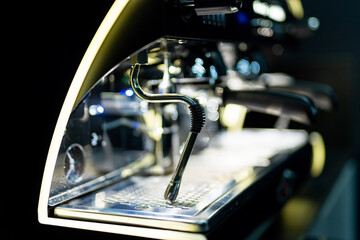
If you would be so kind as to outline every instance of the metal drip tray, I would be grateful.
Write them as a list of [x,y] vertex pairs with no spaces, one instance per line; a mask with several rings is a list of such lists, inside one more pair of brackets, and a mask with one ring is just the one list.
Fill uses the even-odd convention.
[[62,217],[85,219],[95,219],[107,222],[113,222],[126,224],[143,225],[160,228],[169,228],[169,224],[163,222],[168,221],[177,224],[172,224],[171,229],[197,232],[207,230],[208,226],[202,226],[205,220],[206,220],[219,209],[211,210],[208,208],[239,182],[241,174],[245,180],[249,178],[249,174],[253,174],[253,168],[245,168],[235,176],[213,178],[207,181],[201,181],[194,176],[194,183],[185,182],[182,186],[179,195],[176,201],[172,204],[163,198],[164,190],[170,179],[170,176],[137,177],[133,177],[83,197],[71,201],[67,204],[63,204],[55,209],[55,215]]
[[163,198],[164,190],[170,179],[170,176],[162,177],[163,176],[143,177],[133,177],[89,195],[83,198],[74,200],[69,203],[55,209],[55,213],[63,211],[59,209],[71,208],[81,205],[96,208],[100,211],[106,211],[110,210],[119,213],[143,212],[152,213],[152,215],[173,215],[194,216],[203,210],[232,187],[239,181],[241,175],[245,178],[249,177],[253,172],[252,168],[245,168],[234,176],[219,176],[203,182],[193,177],[193,183],[184,183],[176,201],[172,204]]
[[220,135],[217,146],[205,150],[199,154],[193,156],[184,174],[182,183],[177,200],[171,204],[164,199],[164,192],[171,176],[134,176],[55,207],[54,214],[58,217],[133,225],[194,232],[200,232],[207,231],[233,199],[240,195],[248,187],[279,164],[285,158],[271,158],[277,154],[283,152],[293,152],[306,144],[307,135],[304,131],[279,132],[275,130],[248,130],[242,132]]
[[[129,185],[123,189],[120,188],[118,192],[104,200],[111,208],[112,203],[113,206],[118,205],[119,208],[128,208],[132,210],[143,210],[148,209],[151,211],[158,211],[161,209],[180,209],[189,210],[182,213],[178,212],[178,214],[187,215],[196,211],[200,211],[199,206],[200,205],[210,198],[212,192],[216,189],[223,189],[226,182],[205,183],[197,185],[187,185],[182,188],[182,191],[175,202],[171,204],[162,197],[163,193],[163,189],[153,187],[157,185],[165,185],[170,180],[167,178],[152,178],[150,179],[136,178],[135,181],[146,181],[146,184],[137,183]],[[114,186],[113,190],[117,190],[119,186]]]

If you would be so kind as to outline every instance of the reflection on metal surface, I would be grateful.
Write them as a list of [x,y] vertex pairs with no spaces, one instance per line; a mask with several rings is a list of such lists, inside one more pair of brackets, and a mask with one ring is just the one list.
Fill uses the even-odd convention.
[[[216,88],[221,97],[211,94],[212,89],[206,88],[196,91],[192,84],[202,84],[212,78],[204,78],[194,82],[194,78],[188,78],[186,82],[179,82],[180,87],[179,92],[192,97],[186,97],[186,102],[199,102],[205,110],[207,121],[196,145],[189,166],[189,171],[184,171],[184,165],[190,155],[188,151],[180,160],[172,181],[170,175],[160,176],[173,171],[174,160],[179,159],[178,152],[186,138],[184,129],[190,129],[190,111],[182,104],[162,102],[164,95],[175,101],[180,94],[157,94],[156,88],[163,78],[162,72],[150,64],[143,67],[144,71],[137,71],[136,76],[141,76],[143,86],[149,93],[144,98],[155,97],[158,102],[148,103],[137,96],[137,87],[130,93],[133,72],[129,75],[130,64],[128,60],[121,63],[97,82],[91,90],[72,112],[63,135],[51,184],[48,206],[54,207],[57,217],[109,222],[120,224],[128,224],[185,231],[208,231],[212,223],[222,218],[227,205],[259,177],[271,170],[275,164],[271,161],[272,157],[285,151],[294,151],[307,143],[307,134],[301,131],[253,130],[237,131],[242,128],[247,108],[234,104],[227,104],[222,108],[223,100],[220,95],[225,93],[221,85]],[[75,143],[82,147],[86,161],[86,167],[83,173],[69,182],[66,176],[73,176],[76,171],[74,157],[65,151]],[[61,164],[66,156],[69,160],[66,175]],[[165,183],[171,181],[165,196],[172,204],[167,203],[163,194],[157,194],[167,188]],[[189,142],[194,143],[192,135],[198,133],[191,133]],[[158,81],[149,75],[158,74]],[[179,176],[183,175],[181,191]],[[214,65],[211,61],[208,65],[210,70]],[[250,72],[256,71],[249,64]],[[145,177],[134,176],[145,173]],[[151,49],[151,54],[155,55],[156,51]],[[139,88],[141,82],[135,81]]]
[[[158,176],[132,177],[128,179],[101,189],[95,192],[61,205],[55,208],[55,214],[60,217],[88,220],[96,219],[97,221],[144,226],[194,232],[205,231],[211,227],[211,221],[221,216],[223,207],[259,177],[272,169],[270,157],[277,153],[301,147],[307,140],[307,134],[302,131],[280,131],[268,129],[247,129],[240,132],[224,133],[217,137],[218,148],[208,148],[198,155],[194,155],[192,161],[189,162],[188,171],[184,172],[182,188],[176,201],[170,205],[163,197],[163,190],[171,176]],[[198,171],[205,165],[204,171]],[[258,146],[263,146],[259,150]]]
[[247,112],[247,108],[243,106],[235,104],[227,104],[223,110],[221,116],[221,121],[224,126],[228,127],[230,131],[233,130],[238,130],[242,129],[243,123],[244,125],[245,117]]
[[317,30],[320,26],[320,22],[318,18],[314,17],[310,17],[308,20],[308,25],[311,30]]
[[[311,94],[307,97],[300,96],[300,92],[285,94],[266,81],[266,75],[259,76],[267,71],[267,53],[281,56],[287,46],[284,40],[293,38],[297,27],[280,3],[257,0],[241,5],[238,0],[202,1],[168,1],[116,0],[93,39],[77,71],[66,98],[54,133],[46,164],[39,203],[39,222],[48,224],[161,239],[204,239],[203,232],[211,230],[240,207],[245,209],[258,195],[253,193],[254,189],[270,186],[280,197],[274,200],[282,204],[292,193],[286,186],[301,174],[306,176],[308,169],[292,169],[293,164],[298,164],[300,158],[306,165],[310,160],[309,136],[306,131],[265,129],[242,129],[247,110],[269,113],[306,124],[312,123],[316,112],[311,100],[321,96],[328,100],[331,92],[305,87]],[[312,133],[312,142],[314,150],[313,173],[318,176],[324,156],[321,136]],[[310,19],[309,27],[316,29],[316,19]],[[283,178],[279,188],[274,187],[278,182],[272,179]],[[183,171],[191,155],[187,171]],[[146,35],[141,28],[149,28]],[[190,104],[190,109],[180,103]],[[289,88],[293,90],[294,86],[287,83]],[[280,76],[272,75],[278,80]]]
[[108,185],[115,182],[129,177],[154,164],[154,156],[148,154],[145,155],[139,160],[125,167],[115,170],[104,175],[82,184],[62,192],[57,192],[57,194],[52,195],[48,200],[48,206],[54,206],[58,204],[78,196],[97,189]]
[[85,153],[81,145],[77,144],[73,144],[66,150],[64,164],[64,169],[65,177],[67,181],[73,184],[78,182],[81,181],[81,178],[84,172],[85,164],[85,157],[86,159]]
[[[215,60],[221,56],[216,51],[217,45],[194,41],[182,42],[181,48],[205,45],[205,51],[191,55],[190,51],[173,51],[167,65],[175,64],[182,69],[179,74],[190,74],[181,78],[174,77],[168,72],[167,80],[176,85],[174,93],[163,86],[162,91],[167,93],[159,93],[160,85],[164,79],[164,74],[158,67],[164,60],[163,50],[159,47],[165,40],[160,38],[149,46],[148,54],[160,59],[154,64],[142,65],[142,70],[136,65],[131,69],[129,58],[120,63],[98,81],[72,111],[64,128],[56,155],[46,207],[53,209],[57,220],[48,214],[48,223],[64,218],[79,219],[86,221],[106,222],[110,227],[114,222],[123,228],[123,224],[132,224],[138,228],[149,227],[169,230],[201,232],[210,230],[214,223],[223,218],[228,206],[250,186],[265,174],[269,174],[289,153],[305,146],[309,138],[306,132],[269,129],[248,129],[240,132],[248,109],[238,104],[227,103],[224,96],[227,90],[228,80]],[[187,130],[199,127],[199,123],[190,126],[191,113],[186,106],[173,101],[181,101],[204,108],[205,113],[200,115],[208,120],[205,124],[201,133],[191,132],[187,141]],[[257,89],[259,94],[265,87],[259,82],[244,81],[240,76],[243,72],[232,70],[234,79],[242,83],[237,98],[253,91],[248,89]],[[206,70],[204,77],[197,79],[191,68],[198,55],[202,57],[202,65]],[[259,61],[251,59],[246,66],[251,76],[260,74]],[[70,150],[76,146],[81,147],[86,164],[82,173],[77,166],[79,153]],[[267,107],[261,105],[258,109],[279,115],[279,105]],[[187,172],[183,170],[191,151],[185,151],[188,142],[194,147]],[[175,44],[175,50],[178,42],[166,39],[168,45]],[[273,104],[272,95],[264,102]],[[279,154],[284,154],[284,158],[275,158]],[[172,180],[169,173],[175,172]],[[199,135],[196,145],[194,138]],[[179,153],[183,154],[178,163]],[[191,64],[185,62],[190,58]],[[64,158],[66,167],[64,175]],[[176,163],[179,167],[174,170]]]
[[283,237],[286,239],[293,239],[297,236],[303,235],[305,229],[307,229],[313,220],[316,213],[317,203],[312,201],[309,199],[302,197],[295,197],[297,198],[290,199],[284,207],[282,211],[280,216],[281,222],[285,231]]
[[257,33],[261,36],[266,37],[272,37],[273,35],[273,30],[271,28],[261,27],[257,29]]
[[312,146],[313,152],[312,162],[311,171],[311,176],[316,177],[320,176],[323,170],[325,163],[326,156],[325,145],[324,141],[320,133],[316,132],[312,132],[309,137],[310,142]]
[[272,5],[269,7],[269,11],[268,14],[269,18],[275,21],[280,22],[284,22],[286,19],[286,14],[284,8],[279,5]]
[[[177,166],[175,170],[172,178],[170,182],[165,191],[164,198],[169,200],[170,202],[174,202],[179,192],[181,183],[181,179],[195,143],[197,137],[205,123],[205,115],[203,107],[199,104],[197,100],[190,98],[189,96],[172,93],[156,94],[149,94],[143,91],[139,83],[140,64],[136,63],[132,68],[131,74],[130,81],[131,86],[135,93],[138,97],[149,102],[162,103],[169,103],[182,102],[188,104],[191,114],[191,118],[190,131],[183,149]],[[159,88],[161,84],[160,82]]]
[[284,22],[286,19],[286,15],[285,11],[282,6],[274,4],[270,4],[266,2],[258,1],[260,0],[255,0],[253,3],[253,11],[257,14],[261,15],[265,17],[268,17],[273,20],[280,22]]
[[101,105],[91,105],[89,108],[89,114],[93,116],[95,115],[99,115],[104,113],[104,107]]
[[301,0],[286,0],[287,5],[289,9],[289,10],[294,17],[298,19],[302,19],[304,16],[304,11]]

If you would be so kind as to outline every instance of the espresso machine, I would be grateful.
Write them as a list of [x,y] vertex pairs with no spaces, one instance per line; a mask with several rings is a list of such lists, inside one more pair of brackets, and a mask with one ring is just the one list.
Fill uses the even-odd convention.
[[[38,220],[44,224],[107,232],[118,234],[157,239],[202,239],[213,238],[234,229],[239,237],[246,237],[264,221],[280,209],[309,175],[318,175],[325,160],[324,144],[320,133],[297,129],[289,129],[289,122],[294,121],[305,127],[316,123],[317,110],[331,111],[337,105],[336,97],[330,86],[298,81],[283,73],[268,73],[267,67],[269,56],[295,44],[301,36],[311,34],[311,29],[301,21],[302,1],[178,0],[117,0],[110,9],[90,44],[77,70],[60,113],[47,157],[38,205]],[[243,128],[247,112],[255,112],[278,117],[273,128]]]

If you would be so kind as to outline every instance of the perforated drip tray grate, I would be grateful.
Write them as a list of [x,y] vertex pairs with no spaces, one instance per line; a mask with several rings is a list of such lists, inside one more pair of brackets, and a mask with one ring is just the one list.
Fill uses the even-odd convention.
[[[163,198],[164,190],[170,179],[169,177],[161,177],[135,177],[128,181],[128,186],[124,186],[124,182],[111,187],[111,192],[115,192],[113,194],[103,200],[109,208],[125,209],[130,210],[144,210],[148,209],[149,211],[160,210],[157,208],[183,210],[182,212],[186,215],[195,213],[201,210],[230,188],[236,183],[232,176],[228,176],[216,179],[212,179],[208,182],[198,183],[186,183],[182,185],[178,196],[174,203],[170,203]],[[177,210],[177,214],[181,214],[181,212]]]
[[246,177],[247,174],[253,173],[252,168],[244,168],[243,171],[232,174],[220,175],[216,177],[205,179],[199,178],[200,175],[185,178],[176,201],[171,203],[164,199],[164,191],[170,179],[170,176],[133,177],[77,199],[71,201],[56,208],[55,213],[60,215],[64,209],[70,210],[75,209],[80,211],[84,210],[123,215],[138,215],[144,218],[151,213],[151,217],[158,215],[170,217],[173,216],[194,216],[203,210],[237,183],[241,180],[239,176]]
[[208,195],[212,187],[213,190],[215,188],[210,185],[205,183],[198,186],[184,186],[176,201],[171,204],[159,196],[165,191],[160,191],[160,188],[156,188],[151,184],[143,184],[129,186],[121,190],[110,197],[103,200],[110,205],[115,204],[127,205],[136,209],[143,209],[160,207],[171,208],[175,208],[188,209],[193,207],[197,204],[205,197]]

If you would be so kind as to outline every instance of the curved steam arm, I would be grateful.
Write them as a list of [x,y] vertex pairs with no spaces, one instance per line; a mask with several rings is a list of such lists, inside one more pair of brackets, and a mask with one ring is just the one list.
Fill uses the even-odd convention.
[[190,132],[188,136],[178,164],[171,180],[165,192],[164,197],[172,203],[174,202],[178,194],[180,188],[182,176],[194,145],[197,137],[205,123],[205,114],[203,109],[199,103],[194,99],[184,95],[176,94],[149,94],[143,91],[138,81],[138,77],[140,70],[141,64],[135,63],[132,68],[130,78],[130,83],[133,90],[136,95],[140,98],[146,101],[151,102],[169,103],[172,102],[183,102],[189,105],[189,107],[191,114],[191,119]]

